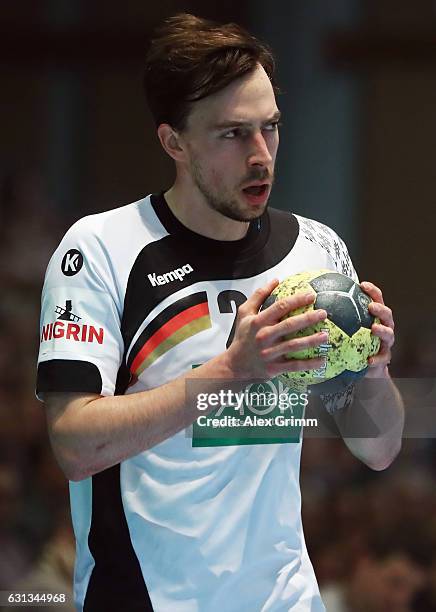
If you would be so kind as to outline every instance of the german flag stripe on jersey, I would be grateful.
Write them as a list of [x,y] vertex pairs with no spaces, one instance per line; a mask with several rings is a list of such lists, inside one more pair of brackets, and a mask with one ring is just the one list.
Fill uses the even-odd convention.
[[202,331],[211,327],[211,322],[206,292],[200,292],[181,299],[165,309],[148,324],[135,344],[129,358],[129,367],[131,372],[137,376],[153,363],[156,359],[181,342]]

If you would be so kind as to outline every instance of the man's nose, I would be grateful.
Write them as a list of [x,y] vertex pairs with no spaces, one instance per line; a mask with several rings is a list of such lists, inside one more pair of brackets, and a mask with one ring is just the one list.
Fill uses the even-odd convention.
[[251,146],[250,153],[248,159],[249,166],[256,165],[270,166],[272,162],[272,157],[269,150],[264,137],[261,132],[256,132],[253,136],[251,140]]

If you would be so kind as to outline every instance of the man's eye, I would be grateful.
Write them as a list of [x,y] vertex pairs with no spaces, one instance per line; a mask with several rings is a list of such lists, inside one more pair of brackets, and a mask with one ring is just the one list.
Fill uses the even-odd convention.
[[279,121],[275,121],[277,122],[273,122],[265,126],[265,130],[266,129],[269,131],[275,131],[279,128],[278,127],[282,125]]
[[241,130],[237,129],[234,129],[230,131],[223,134],[223,137],[228,139],[232,139],[237,137],[241,135]]
[[[239,128],[235,128],[224,133],[222,137],[226,139],[231,139],[248,137],[251,131],[247,129],[247,130]],[[274,121],[269,124],[264,125],[262,129],[268,131],[273,132],[277,131],[278,127],[282,124],[278,121]]]

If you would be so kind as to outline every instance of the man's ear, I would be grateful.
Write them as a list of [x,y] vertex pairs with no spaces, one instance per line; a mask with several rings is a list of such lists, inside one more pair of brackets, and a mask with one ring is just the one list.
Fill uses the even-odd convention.
[[176,161],[181,162],[185,161],[186,157],[185,150],[181,143],[180,135],[168,124],[164,123],[159,125],[157,131],[158,137],[163,148],[170,157]]

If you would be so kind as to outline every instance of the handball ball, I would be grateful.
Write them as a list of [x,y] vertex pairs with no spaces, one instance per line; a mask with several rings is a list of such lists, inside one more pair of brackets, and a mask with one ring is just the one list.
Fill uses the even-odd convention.
[[288,277],[280,283],[263,304],[262,309],[266,308],[277,300],[288,296],[312,291],[316,297],[314,303],[291,312],[285,318],[316,309],[325,309],[328,319],[286,337],[286,339],[310,335],[322,331],[328,332],[328,340],[319,346],[287,354],[287,359],[305,359],[319,357],[326,357],[325,367],[315,370],[283,373],[280,377],[287,385],[296,388],[317,385],[316,390],[320,393],[337,393],[365,374],[368,366],[367,358],[379,352],[380,339],[371,333],[372,324],[379,321],[369,313],[368,308],[371,299],[352,279],[339,273],[321,269],[313,271],[304,272]]

